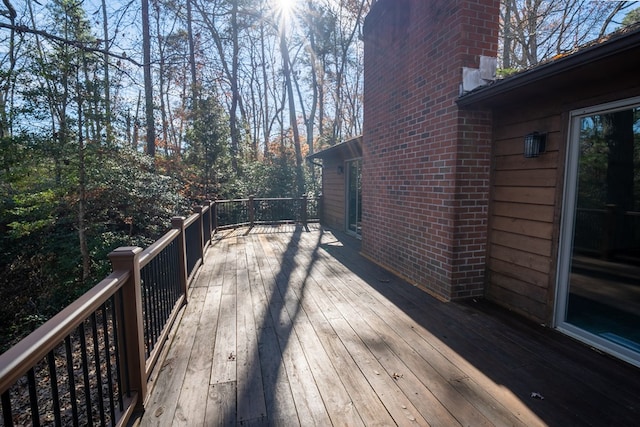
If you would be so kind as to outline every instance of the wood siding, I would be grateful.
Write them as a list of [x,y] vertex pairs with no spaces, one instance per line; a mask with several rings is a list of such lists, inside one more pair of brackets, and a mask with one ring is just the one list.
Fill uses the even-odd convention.
[[[640,95],[640,88],[622,80],[613,80],[608,83],[609,89],[608,94],[589,97],[589,93],[572,92],[559,94],[556,99],[547,98],[555,103],[508,104],[492,110],[494,122],[490,208],[487,254],[487,281],[484,294],[487,298],[500,304],[541,324],[552,324],[554,311],[560,226],[562,211],[566,151],[569,134],[569,121],[571,111],[621,99]],[[546,152],[535,158],[523,158],[524,135],[534,131],[547,134]],[[596,87],[598,93],[607,92],[601,87]]]
[[[491,193],[491,218],[489,224],[488,252],[487,259],[488,277],[487,296],[526,316],[542,322],[546,317],[547,305],[552,287],[550,282],[553,260],[555,207],[558,189],[556,185],[559,172],[559,159],[565,147],[560,114],[550,112],[540,113],[536,116],[507,114],[503,112],[494,115],[494,166]],[[547,133],[547,151],[538,158],[523,158],[523,136],[533,131]]]
[[[323,178],[323,224],[330,227],[341,231],[345,231],[345,201],[346,193],[345,182],[346,170],[343,157],[338,156],[332,156],[323,159],[323,170],[322,174]],[[342,167],[342,173],[338,173],[338,167]]]

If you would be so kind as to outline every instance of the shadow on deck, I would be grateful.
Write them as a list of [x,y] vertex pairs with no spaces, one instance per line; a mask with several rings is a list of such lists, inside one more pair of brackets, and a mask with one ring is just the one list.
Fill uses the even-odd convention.
[[589,349],[556,332],[526,322],[485,302],[442,303],[359,256],[359,241],[311,224],[307,230],[297,226],[261,227],[228,231],[218,237],[190,291],[190,297],[158,368],[152,377],[152,387],[144,415],[135,422],[141,425],[508,425],[634,425],[640,417],[640,370]]

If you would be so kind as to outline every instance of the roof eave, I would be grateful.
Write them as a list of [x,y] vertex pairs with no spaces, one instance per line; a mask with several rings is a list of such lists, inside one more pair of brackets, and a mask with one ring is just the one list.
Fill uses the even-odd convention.
[[463,95],[456,100],[457,105],[462,108],[488,103],[492,100],[515,89],[545,80],[566,72],[607,58],[611,56],[620,54],[631,49],[637,49],[640,42],[640,31],[634,31],[631,35],[617,37],[609,41],[585,48],[573,54],[536,67],[490,85],[482,87],[470,93]]
[[322,158],[338,153],[344,150],[348,151],[350,146],[360,147],[361,152],[362,136],[358,136],[350,139],[341,143],[335,145],[307,156],[306,159],[310,161],[315,159]]

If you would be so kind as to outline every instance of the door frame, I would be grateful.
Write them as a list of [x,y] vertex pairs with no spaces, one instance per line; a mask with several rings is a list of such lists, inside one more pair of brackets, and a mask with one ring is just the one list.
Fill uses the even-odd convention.
[[555,302],[553,323],[554,327],[563,333],[632,364],[640,367],[640,353],[634,351],[566,322],[566,318],[568,303],[568,296],[570,289],[570,276],[572,257],[575,220],[575,213],[577,197],[578,174],[580,151],[579,141],[580,133],[580,122],[582,118],[592,115],[610,113],[631,108],[640,107],[640,97],[634,97],[575,110],[570,112],[567,140],[566,159],[559,240]]
[[[360,162],[359,175],[360,173],[360,181],[362,178],[362,157],[356,157],[344,160],[345,180],[345,213],[344,211],[345,219],[345,232],[359,239],[362,239],[362,234],[355,231],[350,230],[349,225],[350,203],[349,205],[350,193],[350,170],[349,165],[353,162]],[[359,203],[357,207],[356,216],[357,217],[359,211],[361,215],[362,209],[362,203]]]

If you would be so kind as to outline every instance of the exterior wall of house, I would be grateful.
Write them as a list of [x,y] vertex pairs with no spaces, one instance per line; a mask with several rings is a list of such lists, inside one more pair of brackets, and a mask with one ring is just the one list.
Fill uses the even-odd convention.
[[[633,73],[634,67],[630,67],[627,77],[617,72],[618,78],[600,79],[596,85],[575,84],[564,83],[561,91],[554,91],[549,83],[538,84],[538,97],[530,97],[527,102],[512,101],[493,109],[494,130],[493,155],[494,169],[492,173],[488,245],[486,297],[491,300],[541,324],[552,324],[555,299],[558,250],[564,186],[565,163],[571,111],[640,95],[640,83]],[[523,158],[523,136],[533,131],[547,133],[547,149],[540,157],[529,159]],[[545,86],[549,88],[547,93],[541,92]]]
[[[542,323],[546,323],[553,291],[554,270],[559,229],[558,204],[561,204],[561,190],[558,184],[561,179],[566,137],[561,112],[538,106],[519,107],[514,105],[510,111],[498,111],[494,113],[495,127],[493,152],[494,162],[491,193],[491,211],[487,257],[488,280],[485,294],[487,298]],[[523,158],[523,136],[535,130],[547,133],[546,152],[537,158]]]
[[339,166],[344,168],[344,161],[343,157],[329,156],[323,159],[322,183],[323,193],[323,213],[322,224],[340,231],[345,229],[345,177],[344,170],[341,174],[337,171]]
[[363,166],[363,210],[362,251],[369,258],[445,300],[483,294],[484,283],[489,187],[491,114],[484,112],[462,111],[456,105],[463,67],[479,67],[479,55],[496,57],[498,34],[499,0],[380,0],[373,6],[365,24]]

